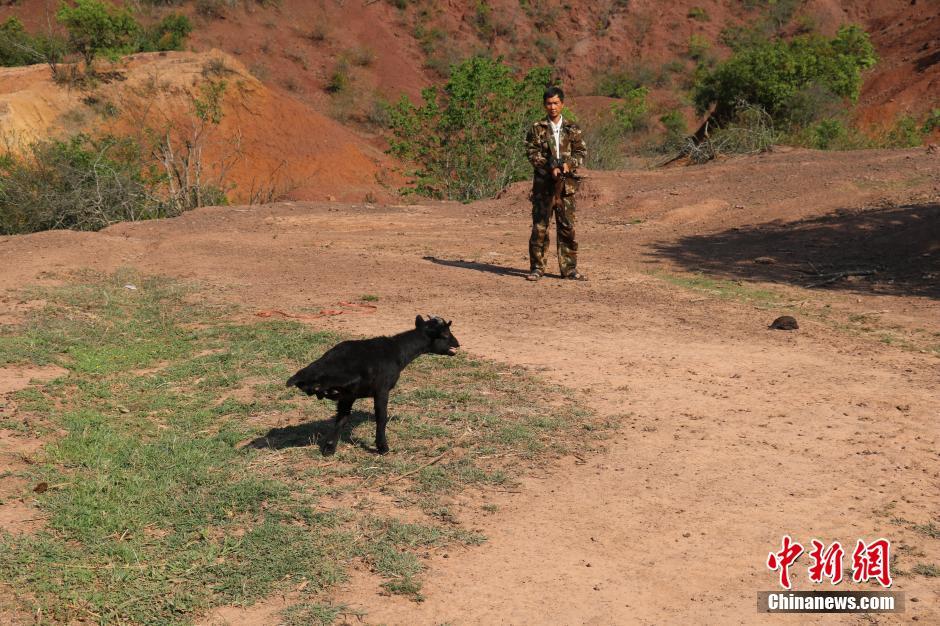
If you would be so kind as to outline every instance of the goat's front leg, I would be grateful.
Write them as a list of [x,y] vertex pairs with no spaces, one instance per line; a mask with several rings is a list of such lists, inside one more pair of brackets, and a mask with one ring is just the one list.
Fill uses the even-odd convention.
[[337,401],[337,413],[334,419],[333,430],[323,447],[323,455],[329,455],[335,453],[337,446],[339,437],[342,430],[348,420],[354,400],[348,399],[342,399]]
[[377,393],[374,397],[374,411],[376,419],[376,446],[377,450],[380,454],[384,454],[388,452],[389,448],[386,435],[386,427],[388,420],[387,408],[389,395],[387,391]]

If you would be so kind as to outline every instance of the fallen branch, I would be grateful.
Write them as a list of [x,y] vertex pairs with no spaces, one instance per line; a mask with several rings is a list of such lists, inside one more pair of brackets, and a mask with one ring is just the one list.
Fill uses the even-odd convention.
[[439,455],[420,466],[412,470],[386,481],[386,484],[391,484],[416,473],[438,462],[450,452],[456,448],[458,443],[471,431],[465,431],[462,435],[455,440],[452,445]]
[[408,472],[399,475],[387,481],[386,484],[391,484],[416,473],[436,463],[449,453],[454,448],[449,448],[436,457],[422,465]]
[[852,270],[823,275],[824,279],[823,280],[806,285],[806,288],[811,288],[829,284],[850,276],[866,276],[873,275],[878,271],[872,269],[870,270]]

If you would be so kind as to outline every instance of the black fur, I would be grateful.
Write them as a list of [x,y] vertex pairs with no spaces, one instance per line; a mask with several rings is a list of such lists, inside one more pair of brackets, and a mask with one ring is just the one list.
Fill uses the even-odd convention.
[[337,401],[337,411],[333,431],[323,446],[324,454],[334,454],[340,432],[348,419],[355,399],[373,397],[376,422],[376,449],[383,454],[389,450],[385,431],[388,418],[387,407],[390,390],[396,385],[402,370],[413,360],[423,354],[454,355],[460,344],[450,331],[451,322],[435,317],[424,320],[420,315],[416,317],[414,329],[393,336],[340,342],[318,359],[292,376],[287,382],[287,387],[296,386],[307,394]]

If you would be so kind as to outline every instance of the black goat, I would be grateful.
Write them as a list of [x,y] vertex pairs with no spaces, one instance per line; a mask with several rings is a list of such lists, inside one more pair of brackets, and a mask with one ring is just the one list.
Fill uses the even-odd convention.
[[376,422],[376,449],[384,455],[389,450],[385,431],[388,418],[387,407],[390,390],[395,387],[401,372],[409,363],[422,354],[454,355],[460,344],[450,331],[451,322],[434,316],[424,321],[420,315],[415,319],[415,329],[400,333],[391,337],[379,337],[362,340],[343,341],[326,352],[318,359],[292,376],[287,382],[287,387],[296,386],[307,394],[337,401],[337,409],[333,431],[323,446],[324,454],[329,455],[335,452],[340,432],[348,419],[355,399],[373,397]]

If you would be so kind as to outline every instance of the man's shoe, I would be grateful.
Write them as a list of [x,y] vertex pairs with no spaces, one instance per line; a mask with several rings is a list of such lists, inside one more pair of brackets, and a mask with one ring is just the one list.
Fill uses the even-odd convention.
[[568,275],[564,277],[569,280],[588,281],[587,277],[580,273],[575,271]]
[[526,280],[531,281],[538,281],[542,277],[543,273],[535,269],[526,276]]

